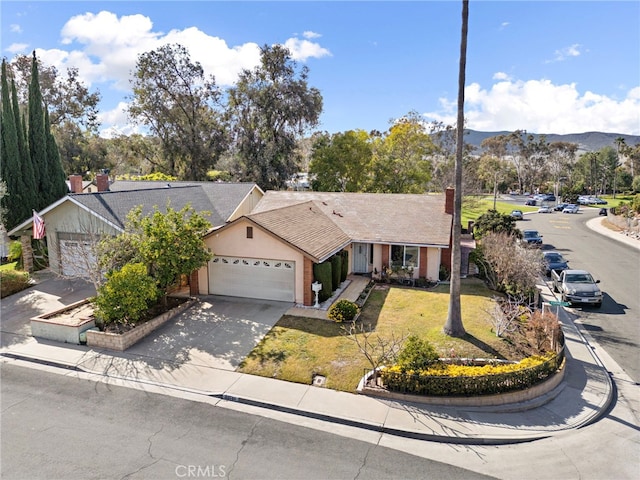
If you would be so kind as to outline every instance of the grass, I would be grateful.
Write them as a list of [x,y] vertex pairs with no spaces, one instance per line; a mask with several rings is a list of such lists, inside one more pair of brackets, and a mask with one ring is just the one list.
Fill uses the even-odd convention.
[[[465,197],[463,202],[461,215],[463,227],[467,225],[469,221],[475,221],[480,216],[493,208],[493,196],[487,197]],[[517,209],[526,212],[537,211],[538,207],[536,206],[519,206],[506,202],[502,202],[498,200],[496,203],[496,209],[499,213],[510,214],[512,210]]]
[[[374,330],[373,339],[376,335],[386,339],[415,334],[432,343],[442,357],[450,357],[454,352],[457,357],[522,359],[524,355],[509,342],[496,337],[492,331],[487,311],[492,303],[492,293],[478,279],[465,279],[462,285],[461,305],[464,325],[468,335],[460,339],[447,336],[441,332],[447,317],[449,297],[448,285],[442,285],[430,291],[381,285],[373,290],[359,318],[363,325],[369,326]],[[365,370],[372,368],[355,343],[345,333],[344,326],[325,320],[288,316],[283,316],[238,368],[241,372],[306,384],[310,383],[314,374],[325,375],[328,388],[350,392],[354,391]]]

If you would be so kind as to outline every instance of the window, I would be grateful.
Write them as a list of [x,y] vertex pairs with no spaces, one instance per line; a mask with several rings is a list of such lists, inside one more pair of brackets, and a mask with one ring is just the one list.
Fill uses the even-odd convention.
[[247,226],[246,229],[246,238],[250,239],[253,238],[253,227],[251,226]]
[[393,245],[391,247],[391,265],[399,267],[411,267],[416,268],[418,267],[419,247],[415,246]]

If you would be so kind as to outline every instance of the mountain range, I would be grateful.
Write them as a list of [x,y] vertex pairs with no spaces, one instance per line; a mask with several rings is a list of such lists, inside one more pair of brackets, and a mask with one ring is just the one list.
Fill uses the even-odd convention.
[[[574,143],[579,145],[577,154],[593,151],[598,151],[607,146],[617,148],[615,141],[618,138],[623,138],[627,146],[632,146],[640,144],[640,136],[636,135],[596,132],[585,132],[587,133],[567,134],[545,134],[547,143],[560,142]],[[484,132],[472,130],[466,130],[465,143],[472,145],[480,149],[481,144],[484,139],[500,135],[507,135],[512,133],[508,131],[492,132]],[[536,139],[542,134],[533,134]]]

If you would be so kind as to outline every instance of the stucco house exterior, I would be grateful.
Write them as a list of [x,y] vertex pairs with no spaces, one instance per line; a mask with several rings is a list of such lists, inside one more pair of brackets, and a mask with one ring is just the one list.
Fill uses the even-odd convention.
[[[104,235],[116,235],[124,231],[127,215],[134,207],[141,206],[143,215],[152,213],[155,206],[161,211],[166,210],[167,201],[174,210],[179,210],[188,204],[210,221],[213,227],[220,227],[251,212],[265,193],[254,183],[197,182],[149,182],[118,181],[111,183],[101,183],[103,190],[95,193],[71,193],[44,209],[39,214],[45,221],[49,266],[52,271],[69,277],[86,277],[88,271],[95,262],[90,247]],[[9,232],[9,236],[21,236],[24,245],[29,251],[33,220],[30,218]]]
[[198,272],[199,293],[246,297],[295,302],[296,304],[313,305],[314,295],[311,286],[313,280],[313,266],[344,250],[348,252],[349,272],[365,274],[379,272],[392,265],[412,267],[414,277],[438,278],[441,264],[450,268],[450,256],[453,203],[453,189],[448,189],[445,195],[432,195],[274,191],[267,191],[252,212],[211,231],[205,237],[205,242],[214,254],[214,258]]

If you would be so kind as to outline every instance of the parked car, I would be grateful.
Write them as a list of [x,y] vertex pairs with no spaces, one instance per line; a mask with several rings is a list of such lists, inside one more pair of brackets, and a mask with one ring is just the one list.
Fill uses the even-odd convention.
[[554,208],[555,211],[560,211],[561,213],[563,209],[570,204],[565,203],[561,203],[557,205]]
[[518,220],[523,220],[523,212],[520,210],[513,210],[510,215],[513,219]]
[[568,263],[560,253],[556,251],[547,251],[543,253],[543,261],[545,268],[545,272],[547,276],[551,276],[551,271],[560,271],[568,269]]
[[593,197],[591,200],[592,204],[603,205],[605,205],[609,203],[605,200],[597,197]]
[[528,199],[525,203],[526,206],[535,206],[537,203],[538,202],[534,199]]
[[573,214],[578,213],[579,209],[578,205],[574,204],[568,204],[562,211],[562,213],[571,213]]
[[537,230],[523,230],[523,237],[521,243],[531,246],[542,246],[542,237]]
[[602,216],[606,216],[608,215],[608,211],[607,208],[600,208],[599,211],[599,215]]
[[573,270],[567,269],[560,272],[552,271],[551,274],[554,291],[560,293],[563,302],[569,302],[571,305],[580,303],[589,304],[599,307],[602,305],[603,296],[602,292],[597,285],[601,280],[594,280],[589,272],[582,270]]
[[549,206],[543,206],[538,209],[538,213],[553,213],[553,209]]

